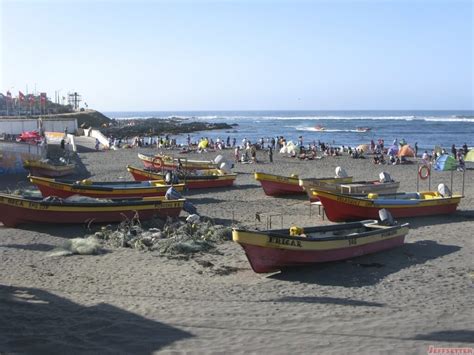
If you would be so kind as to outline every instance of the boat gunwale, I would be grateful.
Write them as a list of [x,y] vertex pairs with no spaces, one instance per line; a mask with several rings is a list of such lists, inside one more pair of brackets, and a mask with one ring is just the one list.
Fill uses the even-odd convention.
[[[322,238],[292,236],[288,235],[288,229],[270,230],[265,230],[261,231],[255,230],[247,230],[234,228],[233,231],[258,235],[262,237],[275,237],[301,241],[314,242],[335,241],[361,238],[380,234],[386,231],[397,231],[406,228],[408,233],[409,223],[405,223],[392,226],[379,225],[377,226],[385,228],[376,228],[372,230],[366,230],[366,231],[351,235],[334,236]],[[364,221],[353,222],[327,226],[322,226],[305,228],[305,232],[311,233],[320,232],[328,232],[349,229],[353,229],[357,227],[362,228],[370,228],[370,225],[377,225],[377,221],[375,220],[362,220]],[[238,239],[234,241],[239,243]]]
[[[442,196],[438,196],[435,198],[430,199],[414,198],[401,198],[397,199],[396,196],[402,196],[415,193],[418,194],[429,193],[433,191],[407,192],[385,193],[377,193],[378,197],[373,199],[368,198],[366,194],[347,194],[330,191],[323,188],[311,188],[312,194],[316,196],[321,195],[324,197],[334,200],[337,200],[337,198],[351,199],[357,201],[363,201],[374,204],[377,203],[383,205],[384,199],[387,203],[389,200],[384,197],[393,196],[395,197],[390,200],[405,201],[411,200],[421,202],[446,201],[458,199],[465,197],[462,195],[456,194],[446,197]],[[346,201],[337,201],[346,204]],[[323,196],[328,195],[330,196]]]
[[[212,180],[227,180],[234,179],[237,177],[237,173],[227,173],[222,175],[188,175],[181,180],[191,181]],[[138,168],[128,165],[126,166],[127,170],[130,174],[133,171],[144,176],[149,177],[149,175],[163,175],[157,171],[158,172],[149,171],[145,169]],[[154,180],[158,181],[161,179],[156,179]],[[207,170],[214,170],[212,169],[204,169]],[[168,170],[170,169],[165,169]],[[199,170],[201,169],[196,169]],[[218,170],[220,169],[215,169]]]
[[[141,190],[150,190],[152,191],[169,189],[171,187],[177,188],[179,190],[184,190],[185,186],[185,183],[173,184],[162,184],[162,180],[155,180],[143,181],[141,187],[139,181],[109,182],[94,182],[90,185],[84,185],[72,180],[65,180],[33,176],[29,176],[30,181],[34,184],[39,184],[46,186],[49,184],[56,184],[71,190],[76,189],[110,192],[140,192],[144,192]],[[160,186],[152,185],[153,181],[162,185]],[[115,187],[110,187],[105,185],[118,185]],[[147,181],[150,185],[144,185]],[[133,186],[133,188],[127,187],[127,185]],[[47,186],[53,188],[55,187]]]
[[[150,206],[158,204],[166,205],[168,203],[172,203],[176,202],[183,203],[187,200],[183,198],[182,199],[168,200],[163,196],[138,198],[131,198],[109,199],[101,199],[107,201],[95,203],[91,202],[71,201],[64,199],[60,201],[44,201],[42,197],[30,197],[26,198],[22,196],[0,193],[0,198],[11,199],[17,200],[28,203],[36,203],[41,205],[59,207],[118,207]],[[0,200],[0,205],[5,205],[9,206],[11,205]],[[28,208],[28,206],[23,206],[15,205],[15,207],[22,208]]]

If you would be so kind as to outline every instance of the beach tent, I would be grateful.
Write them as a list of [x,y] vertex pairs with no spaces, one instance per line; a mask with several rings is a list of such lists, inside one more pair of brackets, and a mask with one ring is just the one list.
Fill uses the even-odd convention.
[[456,170],[458,165],[456,159],[451,156],[447,154],[443,154],[445,155],[442,155],[438,158],[437,159],[433,168],[437,171],[447,171]]
[[203,139],[199,142],[198,147],[198,149],[205,149],[207,148],[209,143],[207,139]]
[[398,152],[398,156],[401,157],[414,157],[415,155],[413,149],[408,145],[403,145]]
[[365,153],[369,151],[369,145],[367,144],[362,144],[360,145],[356,148],[356,149]]
[[471,149],[466,155],[464,159],[467,162],[474,162],[474,149]]

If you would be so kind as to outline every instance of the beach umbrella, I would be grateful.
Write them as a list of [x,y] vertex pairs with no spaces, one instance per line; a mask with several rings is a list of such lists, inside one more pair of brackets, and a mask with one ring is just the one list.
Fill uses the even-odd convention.
[[467,162],[474,162],[474,149],[473,149],[469,151],[466,155],[464,159]]
[[365,153],[369,151],[369,145],[367,144],[362,144],[358,146],[357,147],[356,149]]
[[458,165],[456,159],[451,156],[447,154],[443,154],[445,155],[442,155],[438,158],[437,159],[433,168],[437,171],[447,171],[456,170]]
[[415,155],[413,149],[408,145],[403,145],[398,152],[398,156],[401,157],[414,157]]
[[391,146],[388,151],[388,155],[392,155],[393,156],[397,155],[399,150],[398,146],[394,144],[394,145]]

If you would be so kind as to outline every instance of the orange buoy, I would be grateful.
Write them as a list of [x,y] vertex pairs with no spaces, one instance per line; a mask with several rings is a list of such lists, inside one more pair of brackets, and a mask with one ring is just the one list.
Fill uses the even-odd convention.
[[430,176],[430,167],[427,165],[421,165],[418,171],[418,176],[419,174],[420,179],[425,180]]

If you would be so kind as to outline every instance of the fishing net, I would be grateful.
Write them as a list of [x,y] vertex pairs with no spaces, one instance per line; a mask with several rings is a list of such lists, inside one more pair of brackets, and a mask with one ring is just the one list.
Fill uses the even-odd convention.
[[198,221],[191,222],[186,222],[169,218],[165,221],[157,220],[148,221],[144,225],[136,218],[124,221],[115,230],[110,226],[102,227],[102,229],[93,235],[101,241],[107,246],[114,247],[125,247],[148,251],[158,251],[161,255],[168,256],[175,256],[185,254],[192,254],[200,252],[207,252],[215,248],[216,244],[231,239],[231,229],[220,225],[215,225],[211,219],[201,217]]

